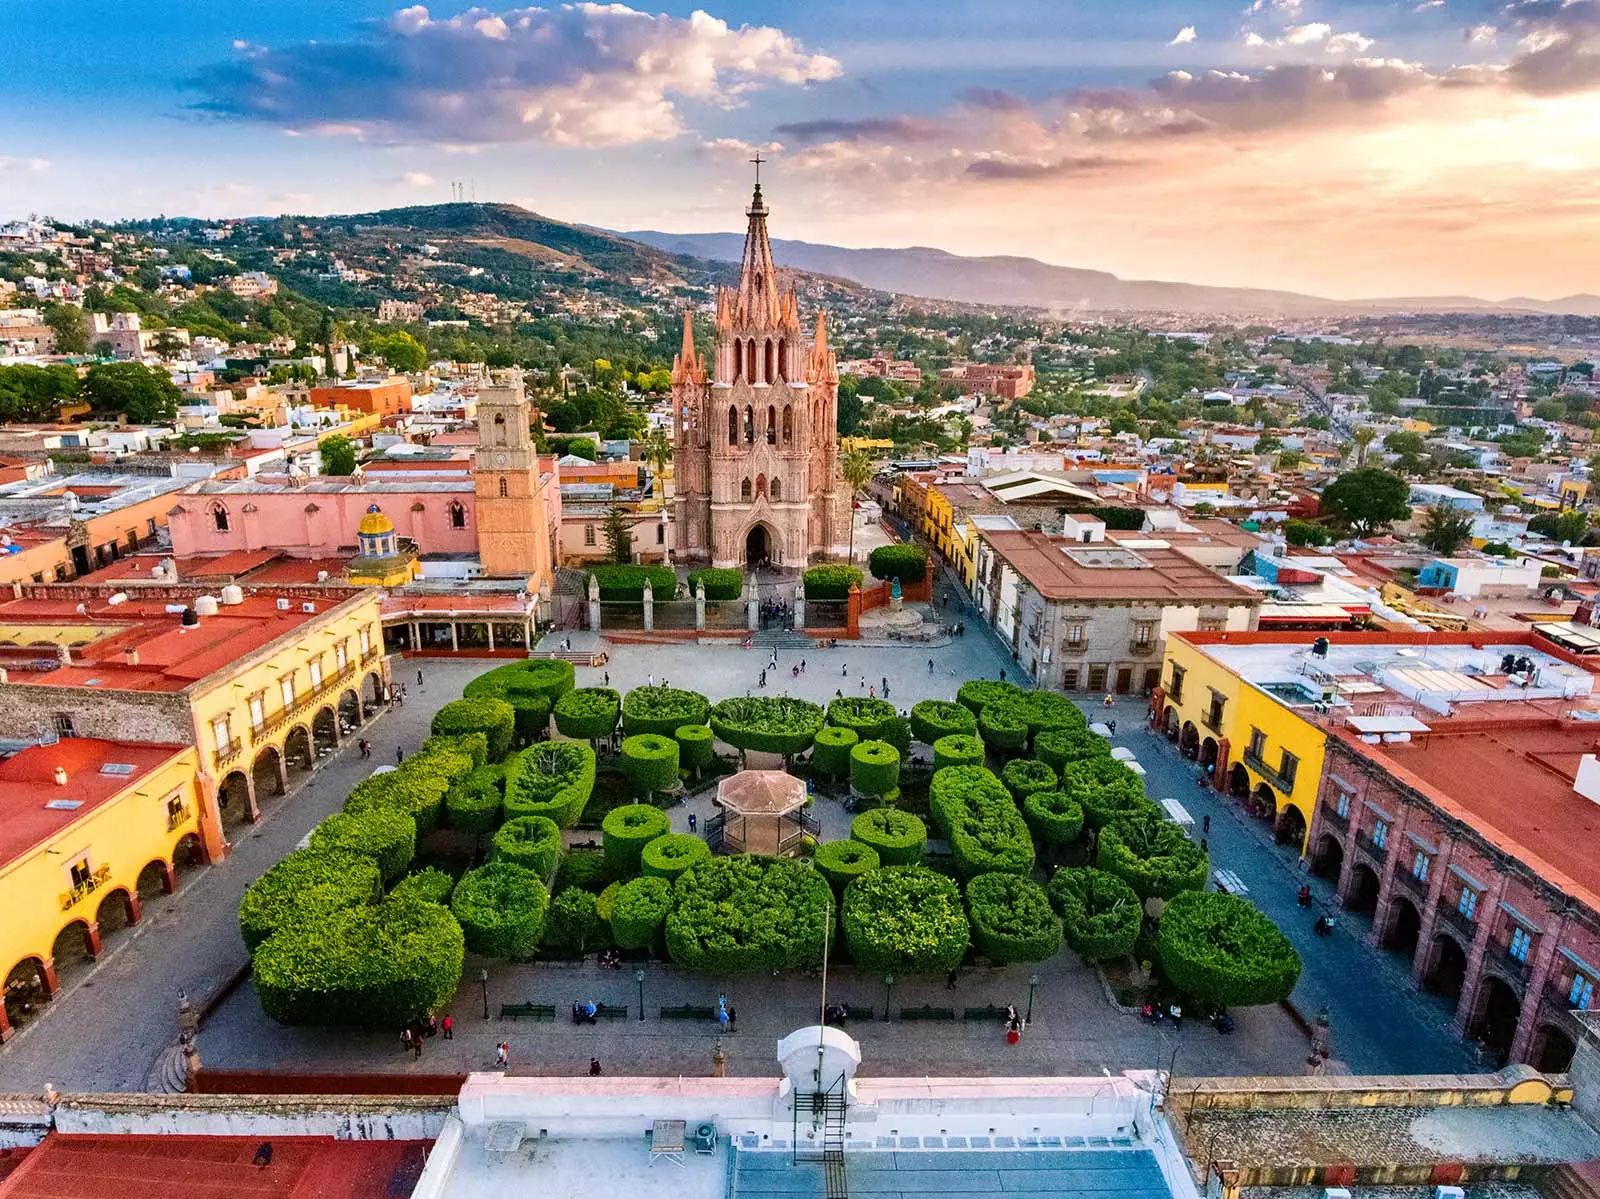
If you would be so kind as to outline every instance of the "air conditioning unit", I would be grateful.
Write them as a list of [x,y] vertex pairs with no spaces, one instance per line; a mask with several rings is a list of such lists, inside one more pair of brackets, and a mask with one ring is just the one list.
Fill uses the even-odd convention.
[[315,604],[311,602],[303,602],[301,605],[301,612],[308,614],[315,613],[316,609]]
[[1337,1187],[1329,1187],[1324,1189],[1324,1199],[1351,1199],[1351,1193],[1347,1188]]
[[289,599],[279,598],[276,602],[276,608],[280,611],[288,611],[291,607]]
[[1464,1199],[1464,1189],[1458,1186],[1448,1185],[1437,1185],[1434,1189],[1434,1199]]

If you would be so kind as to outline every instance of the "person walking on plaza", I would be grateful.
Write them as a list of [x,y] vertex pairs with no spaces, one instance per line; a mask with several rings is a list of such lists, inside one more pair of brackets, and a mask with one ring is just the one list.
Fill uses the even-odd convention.
[[600,1076],[604,1073],[599,1059],[595,1057],[591,1057],[588,1072],[589,1076]]
[[928,669],[930,674],[934,672],[935,668],[935,664],[934,659],[930,658],[928,661]]
[[848,676],[848,668],[847,664],[842,663],[841,676],[847,678]]
[[719,1031],[725,1034],[728,1030],[730,1019],[730,1014],[727,1006],[726,995],[722,993],[719,997],[717,1008],[717,1019],[719,1027]]
[[411,1050],[414,1037],[410,1027],[406,1026],[402,1030],[400,1038],[403,1052]]
[[424,677],[422,669],[420,667],[417,671],[417,679],[419,687],[419,690],[423,688],[424,684]]
[[371,744],[366,738],[361,738],[358,743],[361,758],[366,759],[371,759]]
[[503,1042],[497,1046],[495,1066],[505,1070],[509,1065],[509,1043]]
[[396,748],[396,761],[397,765],[403,763],[404,757],[404,751],[402,747],[398,746]]
[[415,1060],[420,1060],[423,1049],[423,1037],[418,1033],[414,1033],[412,1037],[412,1044]]
[[881,680],[882,697],[887,700],[890,695],[890,690],[888,681],[885,675]]
[[444,1040],[453,1040],[453,1016],[446,1013],[441,1022],[442,1034]]

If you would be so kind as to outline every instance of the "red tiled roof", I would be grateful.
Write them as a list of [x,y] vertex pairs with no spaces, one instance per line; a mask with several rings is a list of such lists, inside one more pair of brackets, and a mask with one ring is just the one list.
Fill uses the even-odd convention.
[[[0,864],[7,863],[45,841],[186,751],[184,746],[109,741],[87,738],[64,738],[54,745],[33,746],[0,762]],[[133,767],[130,773],[101,774],[101,768],[111,762]],[[46,807],[52,801],[76,801],[81,805],[72,810]],[[54,782],[57,765],[68,773],[65,785]]]

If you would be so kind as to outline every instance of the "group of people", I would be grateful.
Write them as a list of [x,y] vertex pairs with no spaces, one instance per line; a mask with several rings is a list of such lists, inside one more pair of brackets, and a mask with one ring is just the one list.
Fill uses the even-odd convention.
[[572,1005],[572,1023],[577,1024],[587,1023],[592,1025],[596,1023],[600,1005],[591,999],[587,1001],[575,1001]]
[[453,1017],[447,1013],[442,1020],[430,1014],[425,1020],[420,1019],[403,1027],[400,1037],[403,1052],[412,1052],[418,1060],[422,1055],[423,1041],[441,1033],[446,1041],[453,1039]]

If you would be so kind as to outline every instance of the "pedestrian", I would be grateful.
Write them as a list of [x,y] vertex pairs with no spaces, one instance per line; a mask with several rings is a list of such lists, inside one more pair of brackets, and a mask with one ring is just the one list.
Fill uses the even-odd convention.
[[424,677],[422,669],[420,667],[417,671],[417,679],[419,687],[419,690],[423,688],[424,684]]
[[765,688],[767,684],[767,672],[764,668],[758,677],[758,686],[761,688]]
[[886,676],[884,676],[881,681],[882,685],[882,697],[887,700],[890,695],[890,690],[888,681]]
[[876,699],[877,695],[877,690],[876,686],[869,687],[869,698]]
[[603,673],[603,684],[605,687],[609,687],[609,671]]
[[579,1001],[574,1001],[572,1005],[572,1023],[575,1025],[581,1024],[583,1020],[582,1006]]
[[1007,673],[1005,669],[1001,668],[999,672],[999,678],[1001,682],[1005,682]]
[[591,1025],[597,1024],[598,1004],[591,999],[584,1004],[584,1013],[585,1021]]
[[803,657],[799,664],[799,669],[801,674],[804,674],[806,670],[806,661]]
[[496,1052],[496,1061],[495,1063],[498,1068],[506,1069],[509,1065],[509,1044],[505,1042],[501,1042],[497,1047]]
[[858,679],[860,690],[865,690],[867,686],[863,672]]
[[717,1010],[717,1019],[720,1032],[727,1033],[730,1021],[730,1017],[725,994],[719,995]]
[[1211,818],[1209,814],[1204,814],[1202,820],[1202,833],[1207,836],[1209,833]]
[[407,1026],[402,1029],[400,1037],[403,1052],[409,1051],[412,1047],[413,1035],[411,1028]]
[[421,1059],[423,1047],[423,1039],[421,1035],[413,1035],[412,1040],[412,1047],[414,1051],[414,1056],[417,1061]]
[[654,687],[655,683],[653,673],[647,675],[647,686]]
[[1103,701],[1103,706],[1109,708],[1113,706],[1113,697],[1109,694],[1105,694]]
[[836,689],[836,698],[843,699],[842,693],[842,689]]
[[697,832],[697,815],[692,812],[688,814],[688,827],[691,834]]
[[951,968],[947,974],[946,985],[947,990],[955,990],[957,985],[958,973],[958,968]]
[[791,666],[791,677],[797,680],[800,673],[799,665],[797,664]]
[[434,1037],[438,1031],[438,1020],[431,1012],[427,1018],[425,1035],[430,1038]]
[[408,691],[405,684],[401,684],[400,689],[400,704],[403,705],[408,695]]
[[848,677],[848,669],[847,664],[842,664],[841,677]]
[[602,1076],[603,1070],[600,1061],[595,1057],[591,1057],[588,1072],[589,1076]]
[[397,746],[395,751],[396,755],[396,761],[397,765],[403,763],[404,757],[404,751],[402,747]]
[[1199,843],[1203,853],[1208,852],[1208,840],[1204,835]]
[[441,1025],[444,1040],[453,1040],[453,1016],[447,1013],[443,1018]]
[[928,669],[930,674],[934,673],[935,667],[934,659],[930,658],[928,661]]

